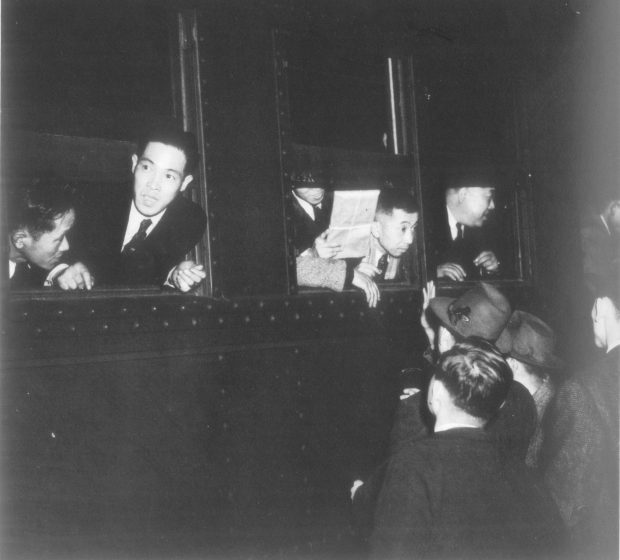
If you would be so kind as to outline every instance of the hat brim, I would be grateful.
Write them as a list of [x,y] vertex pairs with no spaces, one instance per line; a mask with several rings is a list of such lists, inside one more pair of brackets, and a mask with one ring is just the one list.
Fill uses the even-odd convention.
[[561,369],[565,366],[564,361],[554,355],[548,355],[544,362],[532,359],[532,357],[527,355],[521,355],[515,352],[508,352],[507,355],[518,361],[537,367],[554,370]]

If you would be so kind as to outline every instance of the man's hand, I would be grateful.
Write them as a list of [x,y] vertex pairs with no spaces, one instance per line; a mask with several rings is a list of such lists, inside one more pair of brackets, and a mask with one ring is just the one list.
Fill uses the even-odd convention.
[[334,258],[337,254],[341,252],[342,248],[341,244],[331,244],[327,243],[327,238],[329,230],[326,230],[316,238],[314,242],[314,248],[318,256],[325,259]]
[[183,261],[172,270],[168,281],[176,288],[183,292],[187,292],[200,283],[206,276],[203,265],[199,265],[192,261]]
[[437,278],[448,278],[454,281],[461,282],[466,278],[466,273],[463,268],[459,265],[455,263],[442,263],[437,268]]
[[495,272],[499,270],[499,266],[500,264],[495,254],[491,251],[483,251],[473,261],[476,266],[484,268],[485,271],[490,272]]
[[63,290],[81,290],[85,289],[90,290],[94,285],[94,277],[83,263],[77,261],[76,263],[64,269],[62,273],[57,276],[53,281]]
[[434,349],[435,345],[435,332],[430,325],[427,318],[426,313],[428,307],[431,299],[435,297],[436,292],[434,283],[431,279],[427,284],[426,288],[423,288],[423,303],[420,321],[426,333],[429,343],[431,349]]
[[380,293],[377,284],[366,274],[356,268],[354,271],[352,283],[354,286],[364,291],[369,307],[374,308],[380,299]]

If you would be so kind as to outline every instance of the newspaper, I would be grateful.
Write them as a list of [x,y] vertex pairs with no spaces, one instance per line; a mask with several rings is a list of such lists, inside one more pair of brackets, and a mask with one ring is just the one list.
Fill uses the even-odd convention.
[[354,191],[336,190],[334,193],[332,210],[329,229],[327,237],[327,243],[341,244],[342,250],[336,258],[354,258],[365,257],[369,251],[371,223],[373,223],[380,190],[364,190]]

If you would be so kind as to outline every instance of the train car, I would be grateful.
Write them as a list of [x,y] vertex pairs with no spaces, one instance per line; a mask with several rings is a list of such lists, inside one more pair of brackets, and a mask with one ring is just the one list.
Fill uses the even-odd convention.
[[[158,286],[105,286],[73,292],[50,288],[2,291],[2,555],[16,558],[357,558],[363,550],[350,521],[350,484],[383,459],[405,372],[419,365],[429,342],[420,324],[424,286],[436,276],[433,206],[443,175],[484,160],[497,170],[495,225],[503,273],[485,279],[507,294],[513,306],[535,312],[556,329],[562,350],[578,364],[590,349],[588,314],[580,298],[579,212],[591,194],[617,191],[618,161],[616,60],[609,50],[618,43],[615,2],[545,1],[500,2],[419,0],[140,0],[107,2],[6,0],[2,4],[2,190],[37,176],[59,175],[76,185],[82,200],[102,202],[121,195],[130,183],[136,131],[148,123],[175,124],[196,134],[201,156],[195,179],[185,194],[206,210],[206,232],[190,256],[206,270],[206,280],[190,292],[163,290]],[[300,164],[335,191],[363,191],[388,185],[409,191],[420,204],[418,231],[411,253],[414,269],[407,280],[382,286],[379,304],[372,309],[359,289],[332,290],[299,286],[290,200]],[[456,297],[474,283],[439,280],[437,293]]]

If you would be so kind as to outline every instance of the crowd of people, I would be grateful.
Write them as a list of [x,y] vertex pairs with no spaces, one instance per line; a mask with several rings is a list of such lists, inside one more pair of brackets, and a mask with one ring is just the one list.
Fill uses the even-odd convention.
[[[354,482],[351,493],[357,528],[374,558],[618,558],[618,498],[620,338],[620,298],[617,273],[617,233],[620,229],[620,201],[613,200],[583,230],[585,277],[592,303],[592,337],[604,355],[586,371],[573,372],[556,352],[554,332],[542,319],[524,310],[514,310],[505,295],[489,283],[480,282],[456,298],[436,297],[432,280],[423,291],[422,325],[428,337],[427,367],[417,373],[415,386],[405,387],[396,410],[387,457],[371,474]],[[108,197],[107,203],[78,215],[74,189],[60,180],[37,181],[10,194],[8,218],[10,287],[16,289],[55,286],[65,290],[90,289],[96,284],[156,284],[188,292],[206,277],[203,267],[185,257],[202,236],[207,223],[203,209],[182,195],[191,182],[198,155],[193,135],[178,130],[157,130],[142,138],[131,160],[133,187],[124,198]],[[411,260],[420,210],[409,190],[382,188],[369,232],[367,254],[359,258],[338,259],[341,247],[328,240],[331,195],[309,172],[297,176],[291,198],[298,285],[341,291],[349,286],[363,290],[370,308],[379,304],[381,282],[409,281],[416,268]],[[480,233],[494,207],[494,185],[479,178],[446,185],[441,242],[437,244],[435,278],[457,282],[486,278],[499,272],[501,265],[491,241]]]
[[353,483],[351,494],[355,523],[373,558],[440,558],[444,559],[551,558],[618,559],[618,473],[620,346],[620,293],[617,285],[600,290],[592,305],[592,337],[604,355],[586,371],[573,372],[556,353],[553,330],[537,316],[519,309],[513,311],[505,296],[489,284],[481,283],[457,298],[434,297],[434,286],[430,282],[426,289],[422,323],[429,337],[428,365],[418,377],[417,387],[405,387],[396,411],[387,459],[371,474]]
[[[409,282],[416,279],[416,268],[412,249],[416,243],[416,232],[420,213],[418,205],[408,190],[386,187],[380,190],[374,222],[369,230],[367,255],[356,259],[339,259],[340,246],[329,242],[329,219],[333,193],[327,190],[323,181],[308,172],[302,172],[296,176],[291,197],[290,214],[293,218],[298,286],[328,288],[337,291],[353,287],[364,291],[369,307],[375,307],[380,299],[379,284],[387,282]],[[493,235],[485,226],[495,207],[495,188],[492,176],[486,169],[446,181],[443,190],[444,197],[440,209],[434,219],[429,220],[431,243],[429,252],[436,278],[457,282],[495,277],[502,271]]]

